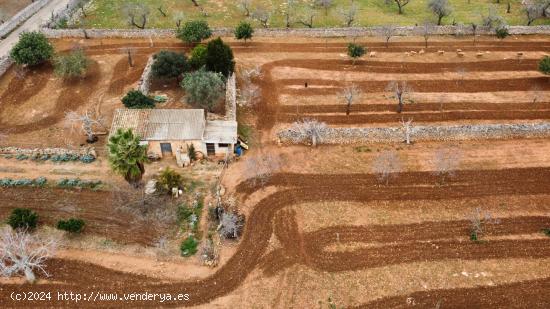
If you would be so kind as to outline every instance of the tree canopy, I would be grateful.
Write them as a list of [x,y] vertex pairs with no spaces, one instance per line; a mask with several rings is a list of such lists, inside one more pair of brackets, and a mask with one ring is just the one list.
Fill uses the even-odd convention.
[[211,41],[207,44],[206,59],[206,69],[210,71],[220,73],[226,77],[227,77],[234,72],[235,64],[233,53],[230,47],[222,41],[222,39],[218,37],[217,39]]
[[122,100],[123,104],[128,108],[133,109],[139,109],[154,108],[155,106],[155,101],[151,98],[143,94],[141,91],[137,90],[130,90]]
[[65,78],[70,78],[81,77],[85,75],[88,68],[90,62],[87,58],[83,50],[79,48],[65,55],[61,55],[57,56],[54,60],[54,71],[56,75]]
[[178,38],[187,43],[196,43],[200,42],[205,39],[209,38],[213,34],[207,22],[203,20],[192,20],[194,21],[189,21],[184,24],[181,28],[177,29],[177,38]]
[[366,53],[366,49],[362,46],[354,43],[349,43],[348,48],[348,56],[352,58],[353,60],[354,65],[356,60],[356,59],[361,57]]
[[25,65],[32,66],[40,64],[51,59],[54,54],[54,49],[43,33],[37,32],[22,32],[17,43],[12,49],[9,56],[19,65]]
[[133,133],[131,129],[126,130],[118,129],[116,133],[109,138],[108,146],[109,154],[109,163],[114,172],[124,177],[126,181],[135,186],[137,186],[141,179],[145,171],[144,165],[147,161],[146,150],[148,146],[140,145],[140,138]]
[[191,52],[191,54],[189,60],[189,64],[192,69],[197,70],[206,65],[206,59],[207,49],[205,45],[201,44],[200,44],[196,46],[195,46]]
[[153,76],[157,78],[168,79],[178,78],[188,69],[188,65],[186,57],[183,53],[178,53],[170,51],[161,51],[154,56],[154,62],[152,66],[152,70]]
[[250,23],[245,21],[241,21],[235,30],[235,38],[239,40],[245,39],[244,40],[246,44],[246,41],[252,38],[254,31],[254,30]]
[[187,100],[190,104],[207,109],[207,110],[212,111],[212,110],[223,96],[225,85],[221,74],[201,69],[199,70],[185,75],[181,85],[186,91]]

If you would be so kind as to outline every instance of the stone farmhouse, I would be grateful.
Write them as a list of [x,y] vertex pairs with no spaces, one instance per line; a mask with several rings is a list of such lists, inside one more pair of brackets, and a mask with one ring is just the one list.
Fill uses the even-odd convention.
[[110,135],[114,134],[118,129],[130,129],[141,138],[143,144],[148,145],[148,156],[156,158],[170,157],[175,156],[177,161],[181,165],[188,161],[187,150],[189,145],[193,144],[196,151],[200,152],[205,156],[216,156],[221,157],[233,153],[238,137],[236,115],[236,96],[235,75],[228,77],[226,87],[225,110],[226,114],[222,116],[207,113],[202,109],[116,109],[111,127]]

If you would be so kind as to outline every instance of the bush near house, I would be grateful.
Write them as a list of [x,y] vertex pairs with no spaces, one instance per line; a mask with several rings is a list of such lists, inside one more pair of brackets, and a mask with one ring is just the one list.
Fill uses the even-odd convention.
[[181,85],[185,89],[187,100],[192,105],[212,111],[219,101],[224,95],[224,91],[225,85],[221,74],[207,71],[203,69],[199,70],[185,75]]
[[86,57],[85,52],[81,49],[77,49],[66,55],[60,55],[55,58],[54,63],[54,71],[57,76],[70,79],[71,78],[81,77],[85,75],[90,61]]
[[191,235],[183,241],[180,247],[180,251],[182,256],[187,257],[194,255],[197,251],[197,247],[199,242],[195,239],[195,237]]
[[169,79],[178,78],[188,69],[188,65],[186,57],[183,53],[178,53],[170,51],[161,51],[153,56],[155,60],[152,66],[152,72],[154,77],[164,79]]
[[200,45],[195,46],[191,52],[190,58],[189,61],[189,65],[193,70],[197,70],[205,66],[206,64],[206,57],[207,49],[205,45],[200,44]]
[[137,90],[130,90],[122,100],[123,104],[128,108],[135,109],[143,109],[154,108],[155,106],[155,101],[151,98],[143,94],[141,91]]
[[230,47],[222,41],[222,39],[218,37],[217,39],[211,41],[207,44],[206,59],[206,70],[213,72],[220,73],[224,76],[227,77],[234,72],[235,64],[233,53]]
[[156,188],[159,192],[167,193],[171,193],[172,188],[176,188],[181,189],[183,184],[183,177],[178,173],[172,169],[166,167],[160,174],[157,179]]

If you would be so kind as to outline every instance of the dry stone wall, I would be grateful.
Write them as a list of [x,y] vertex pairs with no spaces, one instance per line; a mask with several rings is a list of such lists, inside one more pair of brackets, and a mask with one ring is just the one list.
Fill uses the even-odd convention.
[[3,56],[5,57],[0,57],[0,77],[12,66],[14,62],[13,61],[9,56]]
[[150,56],[145,67],[141,77],[138,84],[138,90],[142,92],[143,94],[148,95],[150,90],[152,74],[152,66],[154,62],[154,60],[153,56]]
[[72,155],[81,156],[88,155],[97,158],[97,155],[94,147],[90,147],[82,148],[76,150],[72,150],[64,148],[25,148],[13,147],[9,146],[7,147],[0,147],[0,154],[23,155],[31,156],[34,155]]
[[226,85],[226,98],[225,102],[226,106],[226,111],[225,120],[234,121],[236,121],[236,104],[237,96],[236,83],[236,79],[235,74],[231,74],[231,75],[228,79]]
[[52,0],[40,0],[32,3],[20,11],[9,20],[1,25],[0,26],[0,38],[4,38],[6,36],[14,30],[20,25],[33,15]]
[[[290,36],[303,37],[349,37],[372,36],[382,36],[383,32],[382,27],[351,27],[349,28],[298,28],[282,29],[276,28],[268,29],[260,28],[255,30],[254,35],[257,37],[286,37]],[[140,38],[163,37],[175,37],[175,30],[167,29],[87,29],[84,31],[81,29],[55,29],[43,28],[42,30],[49,38],[78,37],[84,38],[86,33],[89,38]],[[433,26],[432,35],[464,35],[473,33],[472,27],[464,25],[459,26]],[[518,35],[527,34],[550,34],[550,25],[541,25],[539,26],[509,26],[509,33]],[[395,36],[406,36],[421,35],[424,27],[406,26],[395,27]],[[233,36],[233,28],[217,28],[213,30],[213,36]],[[487,27],[479,27],[476,32],[481,35],[493,35],[494,31]]]
[[[445,126],[414,126],[411,130],[411,141],[444,141],[473,140],[536,137],[550,136],[550,122],[541,122],[532,124],[487,124],[467,125]],[[327,128],[320,137],[318,143],[323,144],[342,144],[365,143],[390,143],[403,142],[405,138],[403,127],[390,127],[388,128]],[[300,139],[301,134],[290,129],[286,129],[278,132],[277,136],[280,142],[285,144],[302,143],[307,144],[311,141]]]

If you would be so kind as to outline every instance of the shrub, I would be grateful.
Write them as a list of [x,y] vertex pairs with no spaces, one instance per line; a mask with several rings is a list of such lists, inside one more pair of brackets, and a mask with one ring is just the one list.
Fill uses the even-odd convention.
[[155,106],[155,101],[151,98],[143,94],[141,91],[137,90],[130,90],[122,100],[123,104],[128,108],[133,109],[139,109],[154,108]]
[[176,37],[187,43],[197,43],[205,39],[209,38],[212,34],[212,32],[207,22],[203,20],[195,20],[193,21],[188,21],[179,29],[177,31]]
[[159,78],[170,79],[179,77],[184,73],[187,68],[187,60],[184,54],[168,51],[161,51],[154,56],[155,61],[152,66],[152,72],[154,77]]
[[86,57],[85,52],[81,49],[77,49],[66,55],[61,55],[56,57],[54,61],[54,71],[57,76],[64,78],[71,78],[80,77],[84,76],[86,72],[90,61]]
[[198,241],[193,237],[195,236],[189,236],[188,238],[183,241],[181,245],[180,250],[182,256],[187,257],[194,255],[197,251]]
[[20,161],[29,159],[29,156],[24,154],[19,154],[15,157],[17,160],[21,160]]
[[80,161],[87,164],[94,162],[96,158],[93,156],[89,154],[85,154],[87,155],[84,155],[80,157]]
[[98,181],[90,180],[80,180],[79,178],[67,179],[69,178],[65,178],[58,180],[57,185],[58,187],[65,188],[72,188],[76,187],[81,188],[86,188],[95,189],[99,187],[102,183],[101,181],[97,180]]
[[246,44],[247,39],[251,39],[254,32],[254,30],[249,22],[243,21],[241,21],[235,30],[235,38],[239,40],[244,39],[245,43]]
[[81,233],[85,225],[85,221],[81,219],[71,218],[67,220],[59,220],[57,223],[57,229],[63,230],[72,233]]
[[220,73],[226,77],[227,77],[234,72],[235,64],[233,53],[230,47],[222,41],[222,39],[218,37],[217,39],[211,41],[207,44],[206,59],[206,69],[209,71]]
[[191,162],[196,160],[197,159],[196,152],[194,145],[192,143],[187,146],[187,153],[189,157]]
[[171,193],[172,188],[181,188],[183,181],[183,179],[181,175],[168,167],[162,171],[157,180],[156,187],[158,191]]
[[543,74],[550,75],[550,56],[545,56],[540,60],[539,65],[539,71],[543,73]]
[[208,111],[212,111],[218,102],[224,95],[224,90],[225,86],[221,74],[207,71],[202,69],[195,72],[189,73],[185,75],[181,85],[186,91],[187,100],[190,104],[207,109]]
[[542,230],[545,235],[550,237],[550,228],[545,228]]
[[352,58],[353,60],[354,65],[356,60],[356,59],[361,57],[366,53],[366,49],[363,46],[352,43],[349,43],[348,46],[348,56]]
[[15,208],[10,215],[7,222],[13,229],[35,229],[38,221],[38,217],[37,213],[29,209],[23,208]]
[[205,45],[200,44],[193,48],[191,52],[190,58],[189,61],[189,65],[192,69],[197,70],[201,68],[206,65],[206,57],[207,49]]
[[500,26],[495,29],[495,33],[497,37],[498,38],[502,40],[508,36],[509,36],[509,32],[507,27],[505,26]]
[[54,49],[45,36],[45,35],[39,32],[23,32],[20,36],[18,43],[13,47],[10,53],[10,57],[19,65],[25,65],[32,66],[40,64],[51,59],[54,53]]
[[34,185],[38,186],[39,187],[44,187],[46,185],[47,181],[48,180],[44,177],[39,177],[34,180]]

